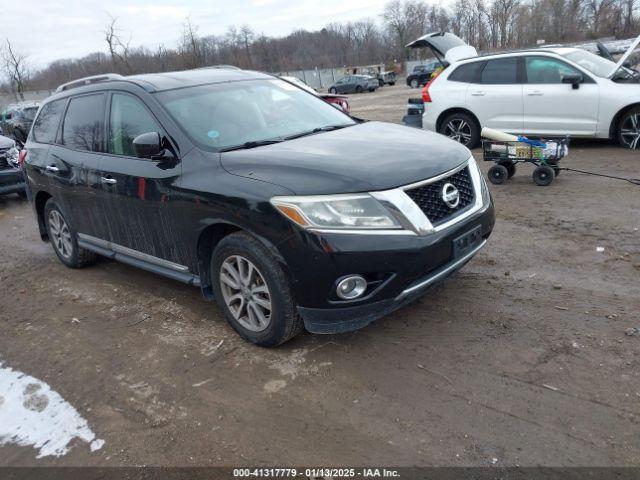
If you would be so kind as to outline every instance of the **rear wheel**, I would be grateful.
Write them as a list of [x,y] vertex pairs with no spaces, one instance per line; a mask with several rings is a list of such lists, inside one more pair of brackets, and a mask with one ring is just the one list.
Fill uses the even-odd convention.
[[71,268],[81,268],[93,263],[97,260],[97,255],[91,251],[78,247],[77,234],[70,226],[62,210],[53,199],[49,199],[45,205],[44,214],[44,219],[49,239],[56,254],[62,263]]
[[638,148],[640,143],[640,107],[635,107],[624,113],[619,122],[617,128],[617,139],[620,145],[625,148],[632,149]]
[[389,86],[394,86],[395,85],[395,81],[391,81],[393,82],[389,82]]
[[541,165],[534,170],[533,175],[533,179],[536,184],[540,186],[547,186],[552,182],[555,177],[555,173],[552,167],[545,165]]
[[480,136],[480,129],[475,120],[468,114],[461,112],[456,112],[446,117],[440,126],[439,131],[442,134],[462,144],[471,149],[476,147],[479,142]]
[[238,232],[227,236],[217,244],[211,260],[211,276],[215,297],[228,322],[245,340],[258,345],[268,347],[276,346],[290,339],[302,331],[303,323],[297,312],[290,286],[289,279],[272,253],[253,237],[243,232]]
[[357,93],[362,93],[363,89],[360,85],[356,86],[355,91]]
[[410,87],[413,88],[417,88],[419,87],[419,83],[417,79],[416,80],[415,78],[410,81]]
[[501,165],[505,167],[508,173],[508,177],[509,179],[513,177],[516,171],[516,166],[514,163],[510,162],[500,162],[499,165]]
[[503,165],[498,164],[491,167],[488,172],[488,178],[490,182],[497,185],[502,184],[508,179],[508,172],[507,168]]

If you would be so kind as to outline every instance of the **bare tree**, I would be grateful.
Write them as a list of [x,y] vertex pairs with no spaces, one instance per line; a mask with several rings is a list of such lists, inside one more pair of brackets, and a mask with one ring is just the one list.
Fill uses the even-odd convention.
[[192,24],[190,16],[187,16],[183,25],[183,32],[181,42],[181,49],[187,57],[187,68],[195,68],[203,66],[202,57],[202,44],[197,32],[198,31],[198,27]]
[[110,16],[110,21],[104,32],[107,45],[114,67],[118,70],[120,65],[125,69],[126,73],[133,73],[129,59],[131,37],[126,43],[122,41],[117,28],[116,29],[117,17]]
[[25,87],[29,77],[29,70],[27,62],[27,55],[16,50],[12,45],[8,37],[5,44],[0,50],[0,54],[2,62],[2,66],[9,80],[10,87],[13,92],[17,93],[21,100],[25,99],[24,95]]

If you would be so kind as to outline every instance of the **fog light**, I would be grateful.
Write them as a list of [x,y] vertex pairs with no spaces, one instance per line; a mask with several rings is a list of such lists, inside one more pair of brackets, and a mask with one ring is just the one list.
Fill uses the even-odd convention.
[[336,290],[338,297],[348,300],[360,297],[365,291],[367,287],[367,282],[361,275],[352,275],[351,276],[345,277],[338,282]]

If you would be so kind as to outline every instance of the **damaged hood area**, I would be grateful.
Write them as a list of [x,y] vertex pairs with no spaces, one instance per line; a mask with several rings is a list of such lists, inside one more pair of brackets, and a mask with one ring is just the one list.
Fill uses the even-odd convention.
[[381,122],[368,122],[337,130],[315,134],[284,142],[250,149],[221,153],[222,166],[231,174],[264,181],[281,186],[299,195],[350,193],[383,190],[405,185],[435,176],[452,169],[469,159],[470,153],[466,147],[439,134],[409,127]]

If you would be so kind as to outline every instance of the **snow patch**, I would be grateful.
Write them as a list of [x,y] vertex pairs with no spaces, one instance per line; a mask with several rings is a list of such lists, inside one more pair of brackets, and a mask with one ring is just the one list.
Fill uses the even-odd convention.
[[32,446],[39,451],[37,458],[49,456],[59,457],[68,453],[70,443],[75,437],[88,443],[92,452],[101,449],[105,442],[97,437],[89,427],[87,422],[77,411],[46,383],[16,370],[6,367],[0,361],[0,444],[16,444],[20,446]]

